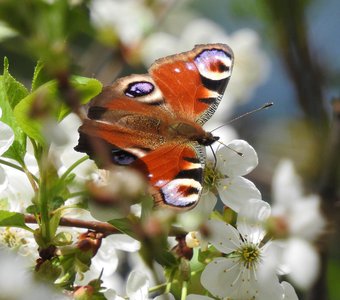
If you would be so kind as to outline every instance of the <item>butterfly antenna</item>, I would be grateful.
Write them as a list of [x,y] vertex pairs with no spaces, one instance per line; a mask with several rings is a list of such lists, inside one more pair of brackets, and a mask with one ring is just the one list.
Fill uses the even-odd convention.
[[238,155],[242,157],[243,155],[243,153],[236,150],[227,145],[222,142],[218,140],[215,142],[217,142],[226,147],[237,154]]
[[213,150],[212,145],[209,145],[210,148],[212,152],[214,159],[214,165],[213,170],[217,169],[216,168],[217,163],[217,159],[214,149]]
[[270,103],[266,103],[260,107],[245,113],[239,116],[234,118],[226,123],[219,126],[211,131],[212,132],[237,120],[254,113],[270,107],[273,105],[273,102],[268,102]]

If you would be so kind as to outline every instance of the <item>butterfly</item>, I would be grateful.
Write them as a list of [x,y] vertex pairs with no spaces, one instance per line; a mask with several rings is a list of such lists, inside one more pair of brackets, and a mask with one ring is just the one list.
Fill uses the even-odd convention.
[[192,208],[198,203],[203,186],[203,175],[205,164],[205,148],[219,139],[202,128],[203,124],[212,116],[221,100],[230,78],[234,62],[233,53],[229,46],[222,44],[208,44],[206,45],[197,45],[190,51],[158,59],[150,67],[147,74],[134,74],[118,79],[110,86],[105,87],[102,92],[89,103],[87,111],[87,117],[79,129],[79,140],[75,150],[87,153],[97,164],[101,168],[107,168],[112,164],[132,167],[142,172],[150,184],[150,190],[154,200],[155,206],[164,206],[179,210],[188,210]]

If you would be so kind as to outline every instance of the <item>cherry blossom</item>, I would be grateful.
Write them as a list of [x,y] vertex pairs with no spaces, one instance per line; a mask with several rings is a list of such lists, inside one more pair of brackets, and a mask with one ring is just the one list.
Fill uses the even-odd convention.
[[269,300],[284,299],[284,286],[281,285],[276,274],[277,270],[275,264],[278,260],[280,252],[278,246],[273,242],[263,242],[266,232],[264,228],[264,224],[269,218],[271,211],[269,204],[259,199],[250,199],[241,206],[238,214],[237,225],[237,229],[230,225],[218,220],[212,220],[208,221],[207,225],[210,230],[210,235],[209,240],[214,247],[226,255],[225,257],[219,257],[212,260],[205,268],[201,276],[201,283],[211,294],[217,297],[236,300],[253,299]]
[[[0,121],[0,157],[7,151],[12,144],[14,140],[14,133],[12,129],[6,124]],[[8,181],[4,169],[3,169],[0,164],[0,192],[2,192],[7,186]],[[0,109],[0,118],[1,120],[2,112],[1,107]]]
[[211,199],[214,197],[213,192],[217,191],[223,203],[235,211],[238,212],[244,201],[251,198],[260,199],[261,197],[261,193],[251,181],[243,177],[245,175],[251,172],[258,165],[258,158],[254,148],[249,145],[245,140],[234,140],[227,144],[228,147],[221,147],[216,153],[217,160],[215,169],[212,165],[207,166],[205,180],[206,188],[203,192],[203,196],[201,201],[208,201],[203,198]]
[[301,179],[296,172],[292,161],[288,160],[282,160],[279,164],[275,172],[273,180],[273,223],[278,225],[279,235],[283,236],[282,243],[284,243],[286,249],[283,256],[285,269],[292,282],[301,289],[308,290],[314,282],[319,273],[320,261],[317,251],[313,243],[325,229],[326,222],[320,211],[321,198],[315,194],[305,195]]
[[[48,299],[63,300],[72,299],[65,295],[59,294],[50,286],[46,283],[43,284],[36,281],[34,277],[27,269],[27,263],[25,258],[21,256],[18,256],[8,251],[0,249],[0,276],[1,280],[0,283],[1,299],[14,299],[21,300],[30,299],[43,300]],[[20,288],[17,287],[19,283]]]
[[90,5],[90,14],[93,25],[100,31],[105,32],[113,37],[116,35],[125,46],[133,46],[138,43],[155,22],[153,14],[146,4],[145,6],[142,1],[130,0],[121,1],[117,0],[93,0]]

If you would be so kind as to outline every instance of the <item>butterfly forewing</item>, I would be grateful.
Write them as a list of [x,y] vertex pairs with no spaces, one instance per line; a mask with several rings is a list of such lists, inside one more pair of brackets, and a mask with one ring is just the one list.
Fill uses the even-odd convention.
[[176,112],[179,116],[183,116],[202,125],[208,120],[217,108],[231,75],[233,64],[233,55],[232,51],[227,45],[221,44],[213,44],[211,45],[198,45],[191,51],[157,60],[151,67],[149,71],[153,79],[162,92],[168,106]]

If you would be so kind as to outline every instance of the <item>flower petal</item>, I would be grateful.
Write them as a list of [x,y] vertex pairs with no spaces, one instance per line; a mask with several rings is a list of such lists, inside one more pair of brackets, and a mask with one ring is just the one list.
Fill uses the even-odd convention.
[[212,192],[203,190],[200,201],[198,203],[192,210],[182,213],[177,215],[177,222],[182,226],[184,230],[189,231],[194,231],[198,229],[201,224],[207,220],[215,206],[217,202],[217,198]]
[[210,220],[206,223],[209,230],[209,235],[208,240],[220,251],[227,254],[232,252],[236,250],[241,244],[240,237],[238,231],[232,226],[222,221],[216,220]]
[[149,280],[145,274],[139,271],[132,271],[129,276],[127,282],[126,291],[128,296],[130,300],[147,300],[148,298]]
[[261,242],[266,232],[264,228],[263,223],[267,220],[271,213],[271,209],[270,205],[266,202],[262,200],[256,199],[250,199],[244,203],[240,209],[238,216],[237,223],[237,228],[243,237],[247,239],[247,241],[252,243],[257,244]]
[[315,240],[322,232],[325,228],[326,222],[321,212],[320,206],[321,200],[319,195],[308,195],[310,196],[303,197],[299,199],[294,199],[295,203],[291,206],[289,218],[289,222],[291,234],[302,238],[311,241]]
[[[257,154],[253,147],[249,145],[246,141],[237,139],[232,141],[227,145],[232,149],[226,147],[222,147],[216,152],[217,158],[217,167],[220,171],[222,173],[230,177],[238,176],[242,176],[247,174],[253,170],[258,164],[258,159]],[[235,151],[242,153],[242,156],[236,153]],[[230,149],[236,150],[234,151]]]
[[293,163],[291,160],[286,159],[281,161],[276,168],[273,178],[273,198],[276,204],[281,204],[286,207],[291,205],[295,203],[296,199],[302,197],[303,188],[302,184],[301,179],[296,173]]
[[14,133],[12,129],[6,124],[2,122],[0,122],[0,156],[7,151],[12,144],[14,140]]
[[298,287],[303,290],[308,290],[315,281],[318,275],[320,266],[320,261],[316,251],[314,247],[309,243],[301,239],[296,238],[292,238],[287,241],[286,249],[285,249],[283,258],[285,263],[290,271],[288,275],[292,282]]
[[282,259],[283,261],[282,255],[285,249],[284,244],[278,240],[270,241],[265,242],[267,243],[261,247],[261,262],[258,267],[257,272],[257,278],[263,281],[267,281],[269,277],[274,276],[280,272],[280,274],[285,274],[280,268],[282,265]]
[[235,177],[222,179],[217,182],[217,188],[221,199],[224,204],[232,209],[237,212],[239,212],[240,208],[247,200],[252,198],[257,199],[261,199],[261,193],[251,181],[240,176]]
[[135,252],[139,250],[140,248],[140,242],[125,234],[116,234],[114,235],[110,235],[104,239],[110,243],[110,247],[112,247],[116,249],[125,251],[130,252]]
[[202,286],[210,292],[210,293],[216,297],[220,297],[222,298],[230,295],[231,285],[239,275],[240,271],[235,260],[237,259],[229,259],[219,257],[221,258],[216,258],[210,263],[206,266],[202,273],[200,278]]
[[[175,300],[175,298],[172,294],[168,293],[167,294],[163,294],[155,297],[153,300]],[[189,298],[187,297],[186,299],[188,300]]]
[[254,296],[254,299],[268,300],[280,300],[284,299],[284,292],[283,288],[279,282],[278,278],[274,273],[272,276],[268,276],[265,280],[255,280],[252,286],[257,291],[256,295],[256,299]]
[[298,298],[294,289],[293,286],[289,283],[285,281],[281,282],[281,284],[284,290],[284,300],[298,300]]
[[104,293],[104,297],[105,295],[106,299],[113,300],[123,300],[125,299],[121,297],[117,295],[117,294],[114,290],[110,289],[106,290]]
[[0,193],[5,190],[8,185],[8,180],[5,172],[3,168],[0,165]]
[[186,299],[187,300],[215,300],[212,298],[207,296],[192,294],[191,294],[187,296]]
[[97,253],[92,259],[91,267],[90,268],[94,273],[98,274],[102,271],[104,276],[109,276],[113,274],[116,270],[118,265],[119,260],[118,259],[117,253],[114,247],[111,247],[111,244],[104,239],[103,238],[101,247],[99,248]]

